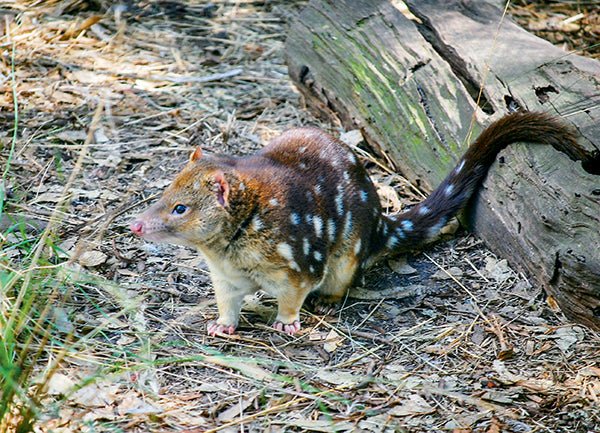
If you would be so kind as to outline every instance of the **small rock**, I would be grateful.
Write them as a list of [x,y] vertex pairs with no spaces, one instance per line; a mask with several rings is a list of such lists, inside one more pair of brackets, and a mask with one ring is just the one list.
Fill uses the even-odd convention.
[[436,272],[436,273],[432,275],[432,278],[436,280],[445,280],[452,279],[452,277],[458,278],[462,276],[463,274],[462,270],[460,268],[456,267],[449,267],[451,268],[445,270],[441,269]]
[[351,147],[355,147],[363,141],[364,141],[364,139],[360,130],[351,130],[346,132],[345,132],[340,135],[340,140],[346,144]]
[[418,271],[407,263],[407,258],[404,256],[397,259],[392,260],[388,260],[388,266],[396,273],[402,275],[409,275],[416,274]]
[[108,256],[100,251],[93,250],[89,251],[86,251],[81,254],[78,260],[79,264],[85,267],[94,267],[106,262]]

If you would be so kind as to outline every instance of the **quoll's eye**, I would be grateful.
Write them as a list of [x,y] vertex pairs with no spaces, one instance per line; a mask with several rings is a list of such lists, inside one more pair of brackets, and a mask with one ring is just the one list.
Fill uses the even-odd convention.
[[188,208],[184,205],[182,204],[178,204],[173,208],[172,212],[173,214],[177,214],[180,215],[184,213],[187,209]]

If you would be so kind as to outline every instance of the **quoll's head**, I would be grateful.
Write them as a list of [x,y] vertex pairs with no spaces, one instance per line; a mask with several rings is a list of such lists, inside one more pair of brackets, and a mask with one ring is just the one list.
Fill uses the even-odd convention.
[[209,157],[203,157],[201,148],[199,146],[191,155],[189,162],[164,192],[159,200],[136,218],[130,225],[131,232],[147,240],[197,247],[205,243],[218,233],[229,217],[229,200],[230,186],[222,169]]

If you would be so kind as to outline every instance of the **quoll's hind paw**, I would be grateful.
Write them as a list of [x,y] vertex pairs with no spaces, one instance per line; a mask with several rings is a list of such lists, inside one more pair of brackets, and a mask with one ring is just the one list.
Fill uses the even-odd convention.
[[335,314],[338,310],[339,305],[337,303],[317,302],[319,301],[315,302],[313,306],[314,312],[318,314],[327,316]]
[[219,324],[215,321],[211,321],[207,326],[207,332],[210,336],[214,336],[218,334],[226,334],[230,335],[234,334],[236,327],[233,325],[223,325]]
[[273,323],[272,327],[277,330],[283,332],[284,332],[289,335],[293,335],[301,329],[301,326],[300,321],[297,320],[290,324],[285,324],[280,321],[277,321]]
[[341,298],[337,297],[332,297],[320,295],[314,295],[309,298],[308,304],[310,309],[316,314],[328,316],[337,313],[341,305]]

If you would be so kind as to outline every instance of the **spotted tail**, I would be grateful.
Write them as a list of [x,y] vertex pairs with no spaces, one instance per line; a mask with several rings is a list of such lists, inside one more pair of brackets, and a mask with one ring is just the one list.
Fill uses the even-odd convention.
[[391,217],[393,230],[389,231],[385,248],[389,252],[399,252],[411,249],[435,237],[451,218],[457,214],[468,202],[484,178],[499,152],[513,142],[527,142],[549,144],[560,150],[568,150],[571,155],[576,154],[577,149],[581,149],[577,143],[575,134],[571,128],[549,114],[532,112],[517,112],[505,116],[488,126],[470,147],[452,171],[427,199],[404,213]]

